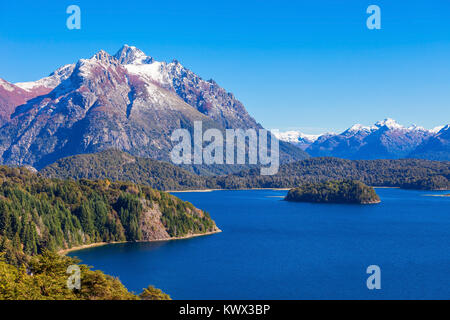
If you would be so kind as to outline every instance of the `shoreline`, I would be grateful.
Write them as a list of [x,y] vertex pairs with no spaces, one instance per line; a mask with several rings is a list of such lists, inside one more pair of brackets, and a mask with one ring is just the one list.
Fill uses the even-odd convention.
[[[58,254],[62,255],[66,255],[68,253],[96,247],[104,246],[106,245],[115,244],[132,243],[132,241],[117,241],[113,242],[100,242],[82,245],[74,247],[68,249],[58,250]],[[199,234],[193,234],[180,237],[175,237],[164,239],[145,240],[139,241],[134,242],[141,243],[146,243],[157,242],[170,241],[183,240],[188,239],[217,234],[223,231],[218,228],[216,229],[218,230]]]
[[293,188],[244,188],[242,189],[199,189],[187,190],[183,190],[179,191],[173,190],[164,191],[164,192],[171,193],[187,193],[192,192],[199,193],[204,192],[223,191],[242,191],[261,190],[271,190],[284,191],[288,191],[292,189]]
[[[288,191],[295,188],[296,187],[291,187],[293,188],[254,188],[232,189],[204,189],[182,190],[168,190],[163,192],[172,193],[197,193],[219,191],[241,191],[262,190],[267,190],[284,191]],[[368,186],[377,189],[400,189],[405,190],[426,191],[449,191],[449,189],[430,190],[418,189],[413,189],[397,187],[387,186]]]
[[[220,191],[241,191],[262,190],[267,190],[284,191],[288,191],[295,188],[296,187],[291,187],[293,188],[253,188],[233,189],[203,189],[183,190],[171,190],[165,191],[163,192],[172,193],[191,193],[189,192],[196,193]],[[380,186],[372,186],[373,188],[386,189],[401,189],[400,187]]]

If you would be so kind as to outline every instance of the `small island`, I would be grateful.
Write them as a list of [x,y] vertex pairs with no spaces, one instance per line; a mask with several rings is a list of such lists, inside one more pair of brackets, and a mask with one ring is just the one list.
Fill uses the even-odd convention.
[[297,202],[329,203],[365,204],[375,204],[381,202],[373,187],[370,187],[359,181],[351,180],[346,180],[342,181],[330,181],[318,183],[310,183],[304,184],[297,188],[291,189],[285,198],[286,201]]

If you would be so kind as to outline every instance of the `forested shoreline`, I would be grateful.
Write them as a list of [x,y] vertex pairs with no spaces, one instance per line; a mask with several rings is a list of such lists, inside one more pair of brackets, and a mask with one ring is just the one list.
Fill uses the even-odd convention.
[[40,174],[47,177],[67,179],[78,179],[82,178],[97,179],[110,179],[114,181],[130,181],[135,183],[147,185],[160,190],[171,190],[232,189],[277,188],[293,188],[302,184],[348,179],[360,181],[368,185],[378,187],[397,187],[407,189],[430,190],[450,190],[450,161],[435,161],[415,159],[385,160],[348,160],[336,158],[313,158],[281,165],[278,174],[271,176],[261,176],[258,168],[243,171],[239,173],[222,176],[203,176],[194,174],[168,163],[144,158],[134,157],[124,152],[113,150],[108,150],[95,154],[79,155],[62,159],[43,169]]
[[92,271],[86,266],[82,266],[85,285],[81,292],[72,292],[65,287],[66,274],[62,266],[79,263],[71,257],[59,257],[57,252],[64,249],[100,242],[110,242],[166,240],[210,233],[219,231],[209,214],[165,192],[129,182],[112,182],[108,180],[99,180],[95,181],[83,179],[77,181],[45,178],[24,168],[11,168],[0,165],[0,299],[114,299],[169,298],[165,294],[152,287],[147,288],[143,297],[128,292],[118,280],[99,271]]

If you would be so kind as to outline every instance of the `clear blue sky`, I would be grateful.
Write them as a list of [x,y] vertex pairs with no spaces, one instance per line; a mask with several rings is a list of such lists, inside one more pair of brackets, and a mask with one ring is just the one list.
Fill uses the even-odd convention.
[[[136,46],[156,59],[170,61],[175,58],[205,79],[212,78],[239,98],[253,116],[267,128],[298,129],[311,133],[333,130],[338,131],[356,123],[370,124],[386,117],[391,117],[406,125],[413,123],[430,128],[450,121],[450,0],[424,1],[377,0],[251,1],[242,0],[212,1],[171,1],[131,0],[123,1],[83,0],[27,1],[0,1],[0,77],[12,82],[35,80],[47,75],[59,66],[92,56],[98,50],[103,49],[113,54],[125,43]],[[79,5],[82,12],[82,30],[67,30],[66,25],[66,7],[71,4]],[[380,6],[382,15],[382,30],[368,30],[366,26],[366,9],[371,3]]]

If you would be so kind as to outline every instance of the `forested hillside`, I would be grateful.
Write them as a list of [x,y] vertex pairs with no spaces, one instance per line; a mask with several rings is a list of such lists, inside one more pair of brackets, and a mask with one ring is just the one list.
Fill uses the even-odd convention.
[[43,176],[78,179],[80,178],[121,180],[144,184],[162,190],[217,189],[262,188],[292,188],[307,182],[320,182],[330,180],[341,180],[345,179],[358,180],[368,185],[375,186],[385,186],[429,190],[450,189],[450,162],[412,159],[388,160],[347,160],[336,158],[312,158],[287,164],[281,165],[279,173],[273,176],[261,176],[258,168],[224,176],[208,177],[193,174],[168,163],[142,158],[137,158],[120,151],[106,151],[101,153],[81,155],[62,159],[40,171]]
[[139,296],[133,293],[128,291],[118,279],[105,274],[98,270],[94,271],[85,265],[79,265],[80,271],[80,288],[71,290],[67,286],[68,275],[67,272],[68,267],[79,263],[79,260],[61,255],[44,249],[42,255],[32,256],[27,266],[23,265],[19,267],[6,263],[0,252],[0,300],[135,300],[139,299],[146,300],[169,300],[170,296],[151,286],[147,287]]
[[135,157],[127,153],[116,150],[109,150],[98,153],[78,155],[64,158],[48,166],[41,170],[42,175],[53,178],[92,179],[109,179],[113,181],[128,181],[149,186],[156,189],[163,190],[180,190],[201,188],[208,187],[210,182],[204,176],[200,176],[168,163],[147,158]]
[[246,171],[239,174],[216,178],[215,181],[219,188],[229,189],[244,188],[292,188],[305,183],[347,179],[360,181],[371,186],[380,186],[430,190],[450,190],[450,162],[445,162],[411,159],[389,160],[347,160],[335,158],[312,158],[280,166],[279,174],[271,176],[261,176],[257,170]]
[[7,262],[17,266],[28,261],[28,257],[41,253],[45,248],[54,251],[99,242],[159,240],[218,231],[217,227],[208,214],[190,204],[164,192],[126,182],[111,182],[107,180],[92,181],[84,179],[76,181],[43,178],[23,168],[12,168],[1,166],[0,171],[0,250]]

